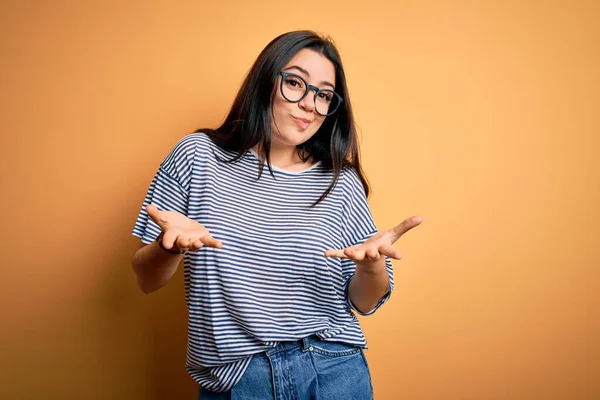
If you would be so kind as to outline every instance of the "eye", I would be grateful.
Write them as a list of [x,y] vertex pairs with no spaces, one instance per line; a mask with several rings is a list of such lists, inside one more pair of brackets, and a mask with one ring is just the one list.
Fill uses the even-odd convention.
[[304,83],[299,78],[291,76],[289,76],[285,78],[285,84],[290,87],[295,88],[304,88]]
[[333,98],[333,93],[329,92],[327,92],[323,91],[319,93],[319,98],[328,102],[331,102]]

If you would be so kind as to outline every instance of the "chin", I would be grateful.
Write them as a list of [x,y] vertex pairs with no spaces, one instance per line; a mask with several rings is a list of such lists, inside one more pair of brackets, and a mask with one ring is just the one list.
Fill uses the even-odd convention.
[[301,145],[302,144],[308,141],[313,135],[314,137],[314,133],[303,133],[303,134],[296,137],[295,140],[293,140],[295,146]]
[[286,129],[286,131],[277,135],[278,139],[277,142],[287,145],[292,146],[297,146],[302,144],[309,140],[316,132],[311,131],[307,130],[301,131],[297,129]]

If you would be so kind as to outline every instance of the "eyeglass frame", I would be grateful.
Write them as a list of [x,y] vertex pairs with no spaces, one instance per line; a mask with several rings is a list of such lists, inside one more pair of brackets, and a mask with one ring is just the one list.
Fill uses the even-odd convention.
[[[299,75],[282,71],[278,74],[283,77],[280,82],[280,91],[285,100],[291,103],[298,103],[304,99],[312,89],[315,93],[314,97],[315,107],[315,112],[322,116],[329,116],[335,113],[343,102],[343,97],[333,90],[329,89],[321,89],[313,85],[308,84],[308,83],[304,78]],[[305,83],[306,90],[299,100],[293,101],[288,99],[285,95],[283,91],[283,85],[284,81],[288,76],[292,76],[298,78]],[[316,99],[319,93],[324,91],[331,92],[336,96],[339,101],[334,111],[327,114],[320,113],[317,109]]]

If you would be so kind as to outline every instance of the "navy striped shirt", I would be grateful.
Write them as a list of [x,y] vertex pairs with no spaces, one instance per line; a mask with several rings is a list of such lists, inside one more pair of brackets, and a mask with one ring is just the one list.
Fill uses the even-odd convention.
[[327,249],[340,249],[361,243],[377,232],[361,183],[353,169],[345,169],[334,189],[318,206],[310,207],[329,186],[332,174],[318,163],[302,172],[288,172],[274,167],[272,176],[266,168],[258,180],[259,158],[250,150],[236,163],[224,163],[215,158],[230,159],[236,154],[218,147],[204,133],[193,133],[181,139],[161,164],[151,183],[133,231],[145,243],[151,243],[161,230],[145,213],[146,204],[152,203],[162,210],[177,211],[201,223],[225,246],[221,249],[205,247],[198,251],[186,253],[184,260],[185,297],[189,315],[186,369],[199,384],[212,391],[226,391],[238,382],[254,355],[284,341],[298,340],[314,333],[323,340],[340,342],[366,348],[366,341],[355,313],[368,316],[389,299],[393,286],[392,262],[386,257],[390,284],[388,292],[369,313],[360,313],[348,298],[348,285],[356,266],[352,261],[323,257]]

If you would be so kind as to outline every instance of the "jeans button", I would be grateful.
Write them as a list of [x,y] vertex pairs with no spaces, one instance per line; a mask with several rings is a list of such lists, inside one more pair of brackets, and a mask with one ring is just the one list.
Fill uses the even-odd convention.
[[313,346],[309,346],[308,350],[311,351],[315,350],[314,349]]

